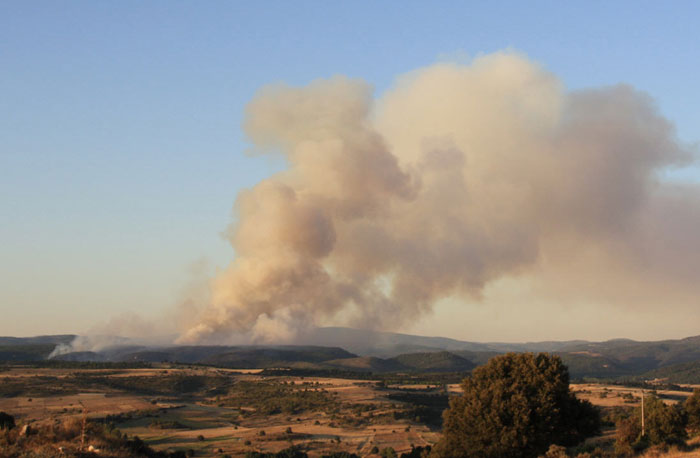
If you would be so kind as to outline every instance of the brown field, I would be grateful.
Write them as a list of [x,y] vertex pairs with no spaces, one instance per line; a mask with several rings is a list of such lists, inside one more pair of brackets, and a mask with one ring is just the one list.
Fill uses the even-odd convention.
[[[156,450],[175,451],[194,450],[195,456],[210,457],[227,455],[242,456],[248,451],[275,452],[299,444],[312,457],[336,451],[344,451],[363,456],[379,456],[369,453],[374,448],[391,447],[399,454],[410,451],[413,446],[433,445],[438,439],[440,432],[410,414],[412,405],[387,398],[393,393],[444,393],[439,384],[412,380],[407,383],[392,383],[383,389],[376,381],[318,377],[266,376],[259,370],[238,371],[214,368],[160,365],[154,368],[138,369],[52,369],[15,367],[0,373],[0,382],[6,388],[13,384],[23,393],[11,396],[0,391],[0,411],[10,412],[20,423],[37,425],[55,423],[86,416],[92,420],[110,422],[129,437],[138,436]],[[239,398],[229,389],[242,383],[254,388],[260,386],[278,387],[295,392],[314,392],[326,405],[289,412],[265,413],[264,405],[258,404],[255,396]],[[639,405],[642,393],[641,389],[622,386],[586,383],[570,385],[577,396],[605,409],[633,408]],[[161,392],[149,391],[148,383],[189,377],[206,379],[214,383],[195,390],[179,392],[165,385]],[[700,457],[700,439],[693,439],[684,451],[648,451],[644,457]],[[589,448],[598,446],[611,451],[616,429],[608,427],[601,436],[587,440]],[[681,402],[691,393],[685,391],[658,390],[657,394],[669,404]],[[446,389],[451,396],[460,395],[459,384],[449,384]],[[128,386],[134,379],[140,382]]]
[[144,399],[130,395],[108,395],[104,393],[79,393],[81,394],[56,397],[40,397],[36,398],[18,397],[6,399],[0,398],[0,411],[11,412],[16,417],[22,418],[26,421],[39,421],[54,416],[74,415],[81,414],[85,410],[93,415],[100,415],[124,413],[138,410],[152,408],[151,404]]
[[[601,407],[630,406],[635,407],[641,403],[642,390],[638,388],[633,388],[616,385],[590,384],[572,384],[571,388],[578,398],[590,401],[593,404]],[[679,402],[683,402],[691,393],[686,391],[679,391],[658,389],[655,393],[667,404],[675,404]],[[648,396],[651,391],[647,389],[643,392]]]
[[[311,457],[334,451],[345,451],[368,457],[372,448],[393,447],[398,453],[409,452],[413,446],[424,446],[436,442],[439,434],[425,425],[405,419],[394,420],[391,413],[404,409],[403,403],[387,400],[384,395],[393,390],[379,391],[373,381],[326,378],[280,377],[262,377],[255,371],[233,371],[209,368],[173,368],[106,370],[46,369],[14,368],[0,374],[0,382],[12,380],[36,384],[43,377],[51,377],[52,389],[60,390],[63,381],[77,375],[121,379],[132,377],[189,376],[213,376],[233,378],[237,381],[285,383],[297,389],[308,386],[329,393],[339,405],[337,412],[311,411],[265,415],[258,413],[255,405],[225,406],[217,402],[218,396],[154,395],[113,389],[91,390],[57,395],[0,397],[0,411],[10,412],[20,422],[37,424],[63,421],[71,417],[82,417],[85,413],[89,419],[101,420],[111,414],[115,426],[130,436],[137,435],[156,450],[194,450],[197,456],[242,456],[248,451],[272,452],[302,443]],[[377,419],[358,426],[343,424],[343,417],[358,416],[348,406],[369,405]]]

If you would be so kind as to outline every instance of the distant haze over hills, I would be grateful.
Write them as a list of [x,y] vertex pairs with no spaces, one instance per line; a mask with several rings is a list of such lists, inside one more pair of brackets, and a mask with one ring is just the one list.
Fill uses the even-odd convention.
[[557,342],[552,341],[529,343],[480,343],[464,341],[442,337],[428,337],[405,334],[340,327],[322,327],[305,334],[298,342],[304,344],[340,346],[352,352],[368,356],[389,357],[408,352],[433,351],[445,350],[452,351],[494,352],[555,351],[572,346],[585,344],[589,342],[581,340]]
[[70,335],[44,336],[23,338],[11,337],[0,337],[0,361],[41,361],[47,359],[60,344],[62,351],[54,358],[62,361],[141,362],[172,362],[195,363],[234,368],[258,368],[285,367],[314,370],[333,370],[375,372],[415,371],[420,372],[467,372],[496,355],[507,352],[547,352],[559,354],[569,367],[572,377],[646,377],[666,379],[670,381],[700,382],[700,336],[652,342],[641,342],[625,339],[616,339],[603,342],[573,341],[554,341],[519,343],[478,343],[440,337],[430,337],[338,327],[316,328],[295,345],[180,346],[172,345],[141,345],[132,340],[121,338],[110,338],[119,344],[92,349],[73,348],[69,345],[78,336]]

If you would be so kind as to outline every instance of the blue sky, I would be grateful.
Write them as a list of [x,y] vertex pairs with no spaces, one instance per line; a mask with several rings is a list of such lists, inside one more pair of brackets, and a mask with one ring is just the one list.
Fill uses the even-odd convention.
[[[234,253],[220,235],[231,220],[231,209],[237,192],[284,166],[269,159],[244,155],[247,145],[240,129],[244,107],[261,85],[283,81],[295,85],[338,74],[366,79],[381,93],[402,73],[445,59],[467,60],[475,55],[510,48],[526,54],[560,77],[570,89],[626,82],[653,95],[663,113],[676,124],[680,138],[692,143],[700,139],[700,93],[697,89],[700,3],[694,2],[516,2],[228,2],[138,1],[100,2],[5,1],[0,4],[0,307],[0,336],[83,331],[99,319],[129,311],[152,315],[178,301],[190,276],[191,265],[205,258],[211,267],[224,266]],[[678,176],[695,181],[696,173],[691,169]]]

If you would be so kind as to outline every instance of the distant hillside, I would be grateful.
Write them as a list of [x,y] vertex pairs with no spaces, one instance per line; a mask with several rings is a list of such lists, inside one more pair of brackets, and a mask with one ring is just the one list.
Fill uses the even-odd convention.
[[588,341],[580,340],[574,340],[570,341],[545,341],[537,342],[515,343],[502,343],[494,342],[486,344],[490,350],[503,353],[508,352],[544,352],[549,353],[565,351],[590,343]]
[[336,327],[331,328],[319,328],[305,336],[305,342],[326,345],[334,344],[360,355],[390,358],[403,354],[447,351],[478,365],[485,363],[490,357],[507,352],[548,352],[560,355],[569,368],[572,378],[592,377],[607,378],[642,374],[651,370],[685,362],[700,361],[700,336],[682,339],[651,342],[640,342],[627,339],[615,339],[603,342],[590,342],[581,340],[514,343],[477,343],[439,337],[427,337],[385,332]]
[[649,342],[641,342],[625,339],[617,339],[604,342],[590,342],[570,347],[564,352],[557,352],[569,366],[570,372],[574,376],[611,377],[633,375],[640,375],[650,371],[680,364],[700,361],[700,337],[692,337],[684,339]]
[[28,361],[39,361],[47,358],[58,344],[68,344],[77,336],[71,335],[53,335],[51,336],[21,337],[0,337],[0,362],[5,361],[17,362]]
[[74,340],[77,336],[75,335],[49,335],[45,336],[23,337],[14,337],[0,336],[0,346],[23,345],[30,345],[51,344],[55,345],[60,344],[67,344]]
[[414,371],[423,372],[463,372],[470,371],[475,367],[474,363],[468,360],[447,351],[440,352],[420,353],[403,354],[388,360]]
[[482,343],[466,341],[442,337],[430,337],[371,330],[340,327],[323,327],[314,329],[306,334],[299,343],[326,346],[339,346],[359,355],[389,358],[402,354],[426,352],[447,351],[457,354],[464,352],[469,352],[479,358],[485,355],[492,355],[510,352],[557,352],[576,351],[582,347],[592,343],[582,340],[560,341],[549,341],[518,343],[506,343],[498,342]]
[[22,362],[23,361],[36,361],[45,360],[51,353],[55,347],[55,344],[28,344],[24,345],[0,345],[0,361]]
[[676,384],[700,384],[700,361],[693,361],[664,367],[650,371],[634,378],[640,381],[651,381],[655,380],[661,382]]
[[586,351],[613,358],[624,363],[629,368],[645,368],[652,364],[660,367],[692,361],[700,360],[700,336],[677,340],[671,340],[648,342],[640,342],[624,339],[619,339],[598,343],[587,343],[574,348],[569,351]]
[[570,376],[574,378],[592,377],[593,378],[607,378],[616,377],[628,374],[629,370],[622,364],[616,360],[608,357],[597,354],[592,354],[585,352],[572,352],[570,353],[557,353],[568,367]]
[[357,356],[338,347],[308,347],[261,348],[237,348],[230,351],[207,357],[200,362],[224,367],[241,368],[287,367],[290,363],[320,363],[324,361],[355,357]]
[[504,353],[500,352],[494,351],[463,351],[453,351],[452,353],[465,359],[473,363],[477,366],[485,364],[489,359],[493,357]]
[[85,362],[102,362],[106,361],[105,355],[96,352],[86,351],[80,351],[76,352],[73,352],[60,355],[51,359],[58,361]]
[[397,362],[380,358],[368,356],[358,357],[332,360],[323,362],[323,367],[353,371],[380,373],[405,371],[407,368]]
[[[111,337],[114,346],[95,351],[85,351],[63,354],[55,359],[75,361],[123,362],[156,362],[169,361],[187,363],[200,363],[235,368],[293,367],[298,368],[326,368],[378,372],[407,371],[467,371],[496,355],[508,352],[542,351],[561,355],[573,379],[588,377],[603,378],[630,377],[670,378],[677,381],[695,380],[695,363],[700,364],[700,336],[682,339],[651,342],[640,342],[627,339],[616,339],[604,342],[569,341],[557,342],[553,341],[518,343],[476,343],[440,337],[429,337],[337,327],[316,329],[306,333],[299,345],[235,346],[161,346],[129,345],[129,339]],[[47,358],[56,346],[69,344],[75,337],[71,335],[25,337],[0,337],[0,362],[40,361]]]
[[428,337],[377,331],[338,327],[325,327],[312,330],[302,337],[300,343],[306,344],[328,346],[339,346],[351,352],[361,355],[388,358],[407,353],[463,350],[472,351],[492,351],[488,344],[475,343],[440,337]]
[[288,367],[294,368],[337,369],[383,373],[402,371],[425,372],[462,372],[469,371],[476,365],[469,360],[445,351],[404,354],[390,359],[385,359],[374,357],[360,357],[337,347],[301,346],[252,347],[238,346],[234,347],[222,346],[178,346],[158,349],[131,347],[111,349],[99,353],[91,352],[76,352],[58,356],[54,359],[69,361],[153,362],[164,362],[197,363],[223,367],[244,369],[253,368]]
[[467,372],[474,368],[475,364],[466,359],[446,351],[439,352],[428,352],[404,354],[388,359],[367,356],[334,360],[324,362],[322,367],[327,367],[355,371],[363,371],[379,373],[394,372]]
[[286,366],[293,362],[303,362],[318,363],[329,360],[354,357],[357,356],[338,347],[296,346],[274,346],[269,347],[251,346],[179,346],[155,348],[150,348],[134,346],[126,346],[107,349],[101,352],[75,352],[58,356],[54,359],[70,361],[152,362],[165,362],[196,363],[235,368],[260,368]]

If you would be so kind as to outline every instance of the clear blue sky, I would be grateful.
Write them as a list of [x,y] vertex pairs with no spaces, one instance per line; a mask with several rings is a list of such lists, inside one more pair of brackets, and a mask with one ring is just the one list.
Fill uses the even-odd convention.
[[699,141],[700,93],[696,84],[700,70],[700,2],[620,1],[320,2],[46,1],[6,1],[0,2],[0,313],[0,336],[83,331],[96,321],[127,310],[151,314],[176,302],[188,280],[189,266],[204,257],[213,266],[225,266],[233,252],[219,234],[231,220],[231,208],[237,192],[282,167],[266,159],[245,157],[246,144],[239,128],[244,106],[262,84],[281,81],[297,85],[339,73],[362,78],[375,85],[378,93],[388,88],[397,75],[442,59],[460,59],[507,48],[523,52],[562,78],[569,89],[626,82],[651,94],[686,142]]

